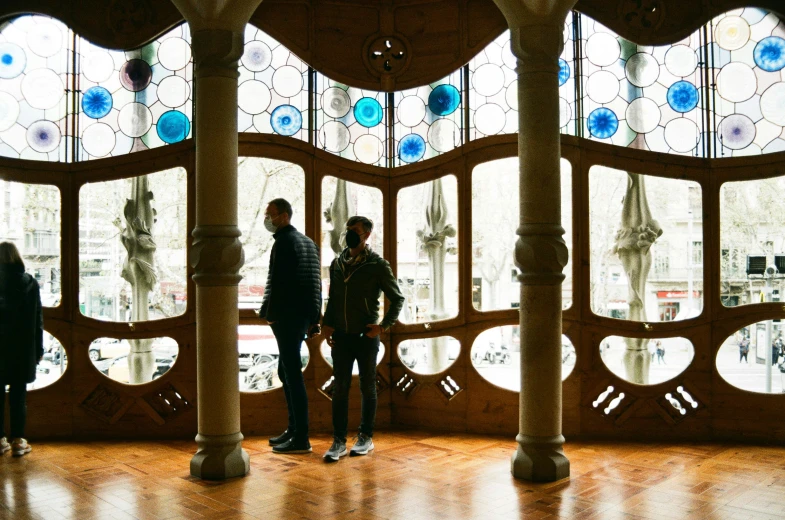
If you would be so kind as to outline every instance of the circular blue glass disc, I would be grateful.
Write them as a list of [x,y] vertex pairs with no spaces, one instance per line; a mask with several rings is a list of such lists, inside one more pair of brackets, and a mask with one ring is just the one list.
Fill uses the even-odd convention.
[[559,86],[564,85],[570,76],[570,69],[568,64],[565,60],[560,58],[559,61],[559,67],[560,67],[558,75]]
[[0,43],[0,79],[11,79],[17,77],[24,71],[26,64],[26,55],[23,49],[17,45],[5,42],[7,43]]
[[276,133],[286,136],[291,136],[298,132],[302,127],[302,114],[297,108],[291,105],[280,105],[274,109],[271,115],[271,126]]
[[375,99],[367,97],[364,97],[357,102],[354,108],[354,115],[357,122],[364,127],[370,128],[379,124],[383,118],[383,110],[381,104]]
[[615,134],[619,125],[618,119],[615,113],[610,109],[602,107],[594,110],[589,114],[587,122],[589,131],[591,135],[601,139],[609,138]]
[[669,88],[667,92],[667,102],[674,111],[681,113],[689,112],[697,106],[699,99],[699,95],[695,86],[684,80],[673,83]]
[[451,85],[443,84],[436,87],[430,94],[428,100],[428,106],[433,113],[439,116],[445,116],[454,112],[460,103],[461,97],[460,93],[457,88]]
[[27,142],[32,149],[38,152],[45,153],[53,151],[59,146],[61,139],[61,132],[55,123],[45,120],[40,120],[31,124],[28,129],[26,136]]
[[769,72],[775,72],[785,68],[785,39],[775,36],[769,36],[757,43],[754,49],[753,54],[754,62],[763,70]]
[[424,140],[420,135],[414,134],[409,134],[402,138],[399,143],[398,152],[399,158],[406,163],[413,163],[418,161],[424,156],[426,148],[426,144]]
[[181,112],[172,110],[168,111],[161,115],[156,125],[156,130],[158,135],[164,143],[172,144],[184,140],[188,135],[190,131],[190,122],[187,116]]
[[82,109],[87,116],[94,119],[99,119],[106,116],[110,112],[113,105],[113,100],[110,92],[103,87],[96,86],[90,88],[84,92],[81,103]]

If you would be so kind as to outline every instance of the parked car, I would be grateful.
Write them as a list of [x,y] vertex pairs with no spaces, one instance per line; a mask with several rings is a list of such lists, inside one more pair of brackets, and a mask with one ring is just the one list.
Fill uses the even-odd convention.
[[[123,355],[112,360],[102,365],[99,370],[113,380],[124,383],[129,383],[129,369],[127,355]],[[156,369],[151,378],[154,380],[161,376],[169,370],[176,360],[176,355],[173,356],[163,355],[156,353]]]
[[114,358],[128,353],[128,343],[114,338],[99,338],[91,343],[88,354],[91,361],[95,362],[104,359]]

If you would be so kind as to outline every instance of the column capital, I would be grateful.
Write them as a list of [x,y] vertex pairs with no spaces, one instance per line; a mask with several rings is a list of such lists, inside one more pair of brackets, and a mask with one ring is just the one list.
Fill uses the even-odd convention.
[[534,72],[544,72],[558,74],[559,70],[558,59],[564,47],[563,25],[551,24],[547,25],[510,26],[510,41],[511,51],[518,61],[516,71],[519,75]]
[[225,29],[204,29],[193,32],[192,45],[194,60],[194,69],[196,78],[220,76],[235,79],[239,77],[238,62],[244,51],[244,32]]
[[193,278],[197,285],[204,286],[226,286],[237,285],[242,278],[239,274],[239,270],[244,264],[244,252],[240,240],[241,232],[237,226],[202,225],[195,228],[193,232],[194,241],[191,247],[191,265],[196,271]]

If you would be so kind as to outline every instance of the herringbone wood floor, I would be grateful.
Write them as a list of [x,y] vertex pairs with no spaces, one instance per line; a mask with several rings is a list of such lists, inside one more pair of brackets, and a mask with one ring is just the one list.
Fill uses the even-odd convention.
[[669,518],[764,519],[785,518],[785,448],[710,444],[694,445],[570,442],[564,448],[571,461],[571,478],[556,483],[534,484],[511,478],[508,461],[516,445],[512,439],[464,434],[442,435],[419,432],[378,432],[375,438],[376,450],[370,457],[346,458],[335,464],[323,464],[321,457],[332,439],[322,435],[312,438],[313,454],[284,456],[271,453],[264,438],[249,438],[243,443],[252,458],[250,475],[224,482],[204,482],[189,476],[189,462],[196,447],[192,442],[136,442],[36,443],[31,454],[20,459],[4,455],[0,460],[0,519],[203,519],[414,519],[590,518],[594,519]]

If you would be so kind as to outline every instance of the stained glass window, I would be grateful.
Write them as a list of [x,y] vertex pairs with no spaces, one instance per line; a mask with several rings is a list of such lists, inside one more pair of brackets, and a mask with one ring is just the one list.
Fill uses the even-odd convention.
[[107,50],[94,45],[86,39],[79,39],[80,72],[79,77],[79,143],[77,159],[81,160],[120,155],[178,142],[191,136],[192,128],[193,66],[189,27],[184,23],[143,48],[124,52]]
[[462,68],[449,76],[435,83],[395,93],[395,123],[394,127],[395,143],[395,153],[394,166],[401,166],[439,155],[464,143],[464,105],[462,101],[464,89]]
[[609,142],[613,144],[660,152],[705,156],[702,138],[704,133],[705,105],[703,97],[699,51],[699,31],[672,46],[639,46],[620,37],[591,18],[581,15],[583,53],[582,60],[583,74],[581,79],[583,88],[584,137]]
[[712,94],[714,104],[715,156],[731,155],[738,156],[785,151],[785,23],[776,15],[757,8],[745,8],[732,11],[714,19],[710,25],[714,41],[710,58],[710,72],[713,79]]
[[367,164],[373,164],[379,166],[387,166],[387,97],[386,93],[349,87],[329,79],[321,74],[316,74],[316,109],[317,147],[340,156]]
[[273,133],[308,141],[308,91],[309,87],[308,78],[309,70],[306,64],[280,43],[262,31],[251,25],[247,25],[245,32],[245,48],[239,64],[238,111],[238,128],[240,132],[250,132]]
[[45,161],[67,161],[66,145],[68,96],[67,92],[70,55],[68,45],[71,39],[71,31],[58,20],[42,16],[23,16],[0,24],[0,156]]

